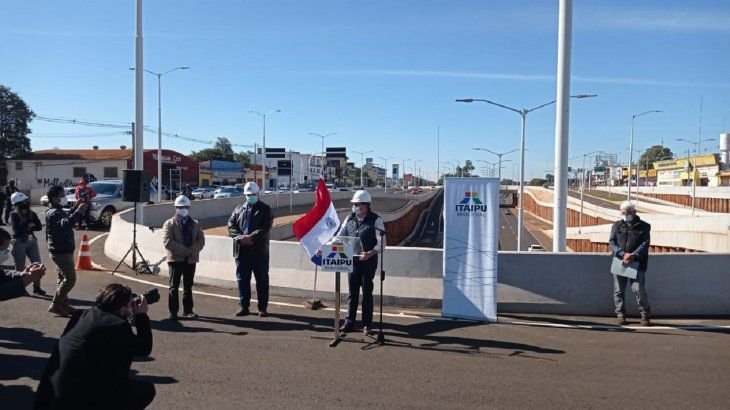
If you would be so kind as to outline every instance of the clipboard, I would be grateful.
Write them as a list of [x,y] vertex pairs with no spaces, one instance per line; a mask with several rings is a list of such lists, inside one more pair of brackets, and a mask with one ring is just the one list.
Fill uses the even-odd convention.
[[636,279],[638,274],[639,262],[634,261],[624,266],[622,259],[612,257],[611,273],[615,275],[627,277],[632,279]]

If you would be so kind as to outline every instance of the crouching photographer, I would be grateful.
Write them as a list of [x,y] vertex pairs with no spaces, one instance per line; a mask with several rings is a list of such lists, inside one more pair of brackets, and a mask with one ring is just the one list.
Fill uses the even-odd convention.
[[37,391],[35,409],[145,409],[155,398],[155,389],[153,383],[130,379],[129,373],[133,356],[148,356],[152,349],[152,335],[147,303],[159,301],[159,294],[155,288],[136,298],[129,287],[120,284],[110,284],[100,290],[92,308],[74,312],[48,362]]

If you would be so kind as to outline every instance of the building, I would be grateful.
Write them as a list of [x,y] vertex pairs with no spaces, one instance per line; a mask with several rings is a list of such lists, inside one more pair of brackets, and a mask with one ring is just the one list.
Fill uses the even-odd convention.
[[[251,154],[249,170],[258,169],[257,182],[261,187],[266,187],[266,189],[274,189],[280,186],[288,186],[290,182],[290,175],[279,175],[279,161],[291,161],[291,185],[300,184],[306,184],[318,180],[324,176],[328,182],[334,179],[337,174],[335,164],[330,167],[329,162],[326,164],[321,155],[308,154],[304,154],[294,151],[285,152],[285,158],[266,158],[265,163],[267,170],[266,184],[263,184],[260,168],[264,159],[260,148],[256,154]],[[253,171],[250,176],[247,170],[246,175],[247,181],[253,181]]]
[[207,187],[211,185],[233,185],[244,182],[244,173],[243,166],[238,162],[232,161],[211,160],[199,162],[199,186],[203,187]]
[[694,157],[688,157],[654,162],[653,166],[657,173],[657,186],[691,186],[694,179],[697,186],[719,186],[722,180],[717,176],[720,172],[720,158],[718,154],[711,153]]
[[[14,180],[23,191],[30,191],[32,201],[38,200],[47,190],[52,185],[72,186],[85,176],[92,180],[102,180],[123,179],[123,170],[133,168],[133,152],[123,146],[117,149],[41,150],[31,153],[27,158],[7,160],[8,178]],[[163,150],[162,162],[163,168],[163,185],[169,186],[170,176],[172,174],[175,181],[173,188],[178,189],[178,184],[197,183],[198,175],[198,167],[196,163],[184,155],[172,150]],[[157,169],[157,150],[151,149],[143,151],[143,168],[150,181],[156,181]]]

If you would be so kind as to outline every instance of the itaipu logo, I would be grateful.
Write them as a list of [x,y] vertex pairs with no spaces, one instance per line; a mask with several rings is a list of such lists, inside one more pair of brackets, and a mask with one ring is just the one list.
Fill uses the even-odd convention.
[[352,260],[345,252],[345,247],[341,245],[333,245],[330,252],[323,261],[323,265],[330,266],[348,266],[353,264]]
[[478,192],[465,192],[464,197],[459,203],[455,205],[455,210],[458,216],[484,216],[484,214],[487,210],[487,205],[480,200]]
[[328,217],[325,219],[325,223],[328,228],[332,229],[338,226],[338,222],[333,219],[334,218]]

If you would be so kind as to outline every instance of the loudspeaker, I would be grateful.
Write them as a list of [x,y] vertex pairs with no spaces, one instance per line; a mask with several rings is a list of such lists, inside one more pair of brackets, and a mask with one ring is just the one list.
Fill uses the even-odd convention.
[[150,201],[149,183],[143,171],[141,170],[123,170],[123,201],[130,202],[138,202],[145,203]]

